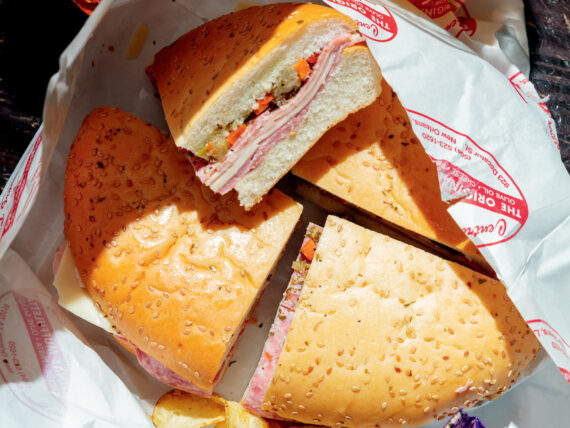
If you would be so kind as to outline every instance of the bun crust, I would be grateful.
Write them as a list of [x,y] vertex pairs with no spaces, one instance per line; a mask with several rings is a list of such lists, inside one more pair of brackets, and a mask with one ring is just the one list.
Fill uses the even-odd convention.
[[155,127],[117,109],[104,107],[94,110],[84,121],[71,147],[67,165],[64,191],[65,233],[83,283],[98,306],[112,321],[119,332],[140,349],[204,390],[211,390],[227,353],[298,221],[302,207],[278,191],[273,192],[253,210],[247,213],[238,206],[234,193],[221,197],[200,185],[185,157],[167,136]]
[[538,342],[508,297],[504,287],[500,282],[339,218],[329,216],[310,267],[294,318],[269,387],[266,392],[262,409],[296,421],[333,426],[386,427],[417,426],[451,415],[460,407],[469,407],[483,400],[495,398],[509,388],[528,365],[540,347]]
[[489,267],[476,247],[466,236],[447,211],[449,205],[441,200],[437,169],[415,136],[404,108],[387,82],[382,80],[382,93],[371,105],[353,114],[326,133],[292,169],[293,174],[361,209],[399,226],[460,251],[490,271]]

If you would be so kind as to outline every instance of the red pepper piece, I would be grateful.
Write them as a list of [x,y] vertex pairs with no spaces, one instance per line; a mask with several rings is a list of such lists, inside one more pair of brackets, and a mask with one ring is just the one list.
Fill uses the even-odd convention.
[[231,146],[233,146],[237,140],[243,133],[246,129],[246,125],[245,124],[241,124],[234,130],[229,133],[226,137],[227,143]]
[[301,253],[309,260],[307,261],[312,261],[315,252],[316,246],[315,242],[310,238],[308,238],[304,243],[301,248]]
[[274,96],[272,94],[268,93],[262,99],[257,101],[258,106],[259,107],[253,111],[257,115],[261,114],[261,113],[267,109],[270,103],[274,100]]

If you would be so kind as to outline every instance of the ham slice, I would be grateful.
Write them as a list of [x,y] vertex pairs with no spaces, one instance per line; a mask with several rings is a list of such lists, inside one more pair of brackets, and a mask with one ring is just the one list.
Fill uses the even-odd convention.
[[[203,397],[207,398],[211,397],[213,392],[204,390],[198,387],[188,380],[182,377],[158,361],[141,350],[129,341],[123,335],[113,334],[116,339],[125,343],[134,349],[139,364],[152,376],[161,382],[180,390]],[[238,336],[227,355],[214,380],[214,385],[221,376],[240,338],[244,331],[248,322],[247,319],[244,323]]]
[[339,35],[324,47],[308,79],[300,89],[296,96],[274,111],[266,111],[256,118],[239,138],[221,161],[208,163],[197,157],[189,155],[200,180],[214,191],[223,194],[227,193],[234,188],[241,178],[258,166],[268,152],[291,132],[295,130],[308,112],[311,102],[315,99],[325,86],[327,81],[335,70],[343,50],[347,47],[363,42],[364,38],[356,34],[347,32]]
[[[310,261],[300,253],[297,258],[297,262],[302,261],[308,265],[304,270],[294,270],[289,283],[279,307],[276,316],[269,333],[269,337],[264,346],[263,352],[257,367],[242,400],[242,405],[253,413],[263,417],[277,419],[284,419],[273,413],[262,410],[263,398],[272,378],[288,332],[293,320],[295,310],[299,300]],[[322,228],[310,222],[307,231],[315,229],[321,232]],[[305,236],[303,245],[308,241],[309,237]],[[311,238],[317,243],[318,239]]]
[[156,379],[174,388],[206,398],[211,397],[212,392],[203,390],[165,366],[161,363],[141,350],[129,341],[124,336],[117,334],[112,335],[118,340],[125,343],[135,351],[135,354],[140,365],[152,376]]
[[180,390],[206,398],[210,397],[213,394],[198,387],[191,382],[182,377],[139,349],[135,347],[137,359],[142,367],[151,375],[161,382]]

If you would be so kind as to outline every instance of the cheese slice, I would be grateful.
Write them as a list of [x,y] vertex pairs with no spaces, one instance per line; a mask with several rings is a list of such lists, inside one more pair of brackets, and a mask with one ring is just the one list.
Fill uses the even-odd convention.
[[66,245],[63,255],[55,276],[53,283],[58,292],[58,301],[59,305],[81,318],[103,329],[112,334],[117,334],[112,325],[102,312],[98,309],[93,301],[88,294],[79,277],[69,245]]

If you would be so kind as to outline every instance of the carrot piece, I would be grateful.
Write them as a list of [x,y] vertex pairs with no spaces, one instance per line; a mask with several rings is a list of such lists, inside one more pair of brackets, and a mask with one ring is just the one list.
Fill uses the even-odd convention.
[[312,261],[315,252],[316,246],[315,242],[310,238],[308,238],[303,244],[301,248],[301,253],[310,261]]
[[241,136],[246,129],[246,125],[244,124],[240,124],[235,130],[231,131],[230,132],[226,137],[226,139],[229,145],[232,146],[236,143],[237,139]]
[[301,59],[295,64],[294,68],[297,72],[299,77],[299,80],[302,81],[308,76],[311,71],[311,69],[309,64],[305,59]]
[[265,354],[266,358],[270,361],[272,361],[272,357],[266,350]]
[[310,65],[314,65],[317,61],[319,56],[319,52],[315,52],[306,60]]
[[274,100],[274,96],[270,93],[267,93],[262,99],[257,101],[258,106],[259,107],[253,111],[257,115],[261,114],[262,112],[266,110],[270,103]]

